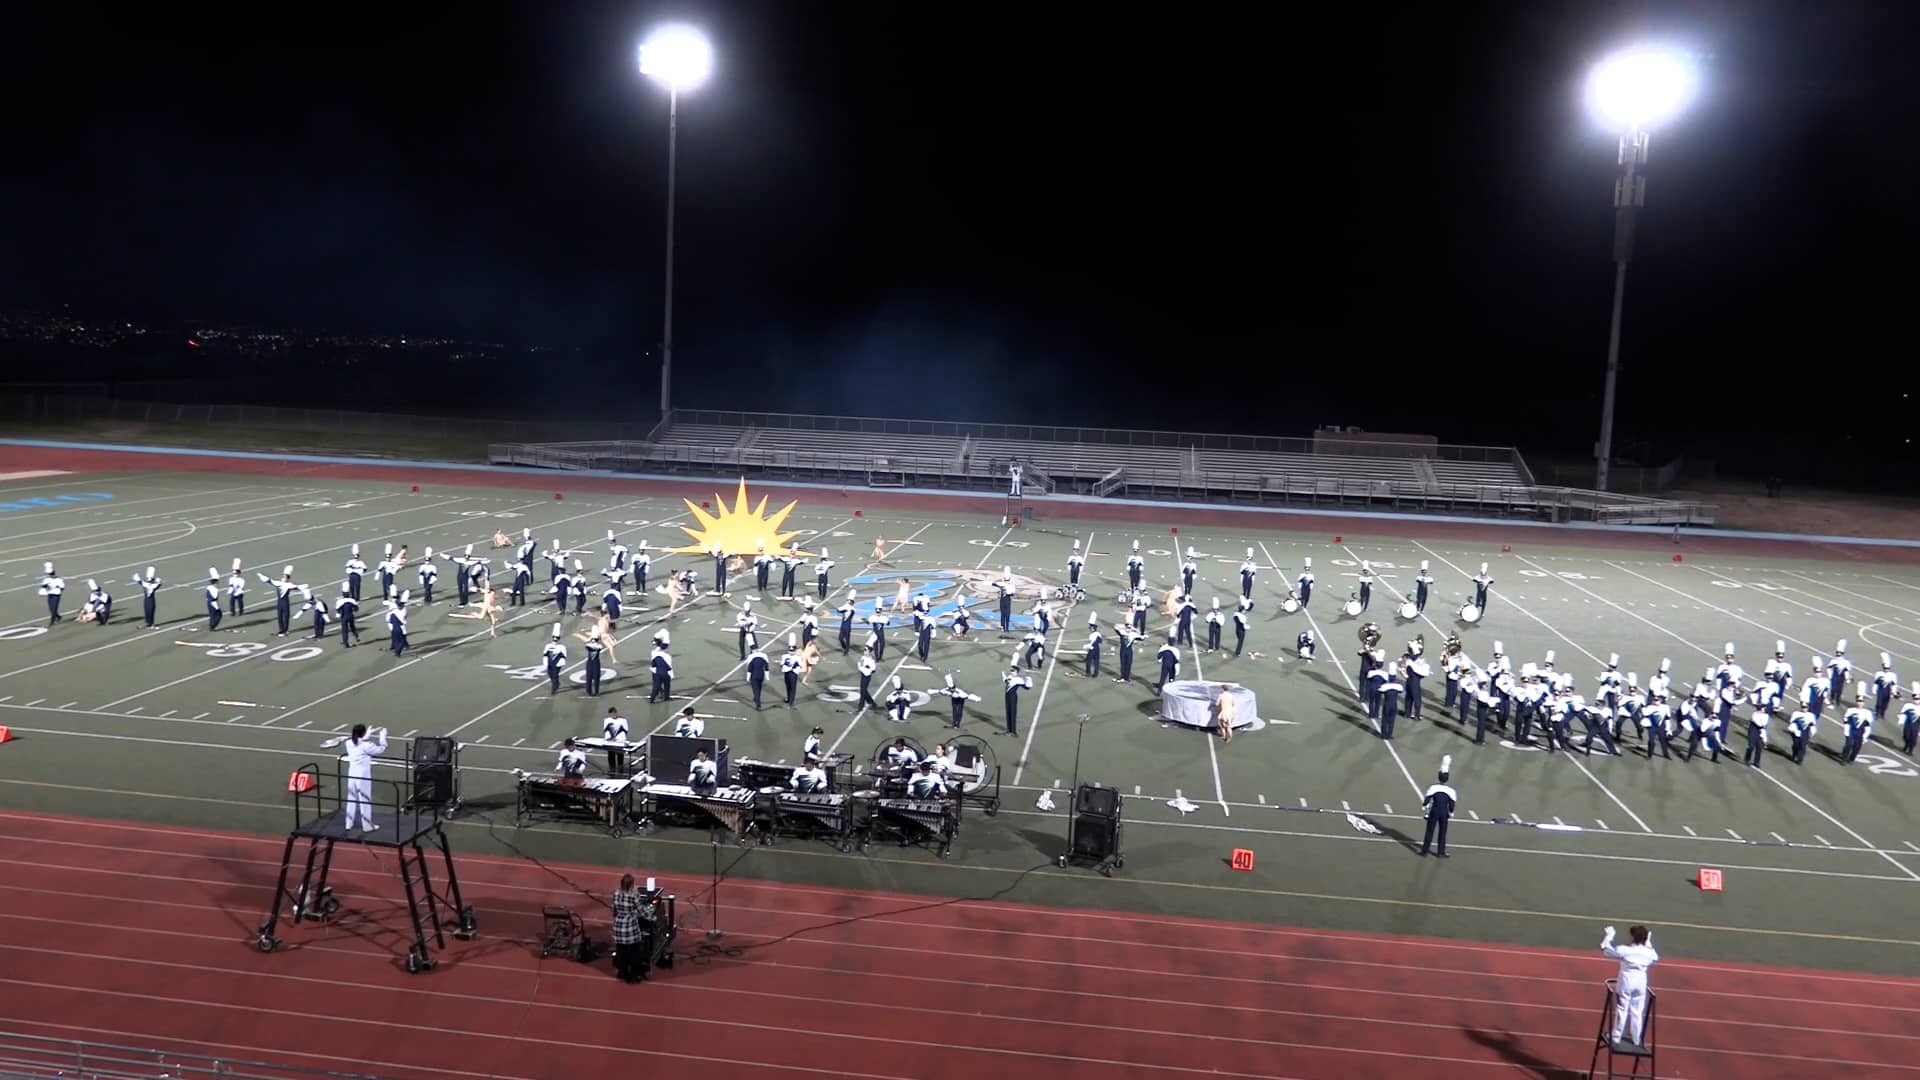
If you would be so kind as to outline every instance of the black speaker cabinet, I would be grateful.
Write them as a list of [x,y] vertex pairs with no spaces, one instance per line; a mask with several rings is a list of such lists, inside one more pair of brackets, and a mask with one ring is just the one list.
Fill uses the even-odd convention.
[[1082,813],[1076,819],[1073,831],[1073,856],[1078,859],[1101,861],[1108,860],[1119,854],[1119,821],[1115,818]]
[[670,735],[651,735],[648,740],[646,771],[662,783],[685,784],[689,765],[699,750],[706,750],[716,765],[716,782],[725,787],[731,780],[728,758],[729,749],[727,740],[702,737],[689,738]]
[[1081,784],[1077,790],[1075,802],[1075,813],[1079,815],[1090,815],[1111,819],[1118,819],[1120,815],[1121,794],[1117,789],[1095,784]]
[[414,801],[429,806],[446,806],[456,799],[455,773],[455,739],[448,737],[417,737],[412,743]]

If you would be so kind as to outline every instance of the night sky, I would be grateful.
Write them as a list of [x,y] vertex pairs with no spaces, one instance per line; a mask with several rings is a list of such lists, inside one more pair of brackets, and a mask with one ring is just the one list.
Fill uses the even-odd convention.
[[[58,4],[11,11],[0,180],[0,307],[60,305],[174,325],[187,318],[372,333],[438,334],[567,347],[577,409],[598,411],[608,384],[619,407],[649,411],[657,398],[667,95],[635,72],[634,46],[660,20],[695,21],[714,39],[715,77],[681,102],[676,388],[679,405],[1304,434],[1323,422],[1584,452],[1597,427],[1610,295],[1614,139],[1587,119],[1579,98],[1586,68],[1612,47],[1647,38],[1684,44],[1703,54],[1703,96],[1657,135],[1627,298],[1621,435],[1735,451],[1806,439],[1805,402],[1829,401],[1816,437],[1878,443],[1912,427],[1886,392],[1915,389],[1911,317],[1920,268],[1920,15],[1910,3],[1573,3],[1288,7],[1148,6],[558,3],[314,6],[297,22],[263,8]],[[542,385],[501,372],[498,387],[545,411]],[[430,386],[384,394],[410,412],[436,412]]]

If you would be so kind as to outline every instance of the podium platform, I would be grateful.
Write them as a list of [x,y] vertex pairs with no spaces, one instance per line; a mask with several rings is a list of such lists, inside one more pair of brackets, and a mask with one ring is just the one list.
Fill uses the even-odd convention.
[[[1616,979],[1606,981],[1606,995],[1588,1080],[1656,1080],[1655,1032],[1656,994],[1649,988],[1642,1022],[1641,1043],[1611,1039],[1614,1014],[1618,998]],[[1626,1058],[1629,1069],[1622,1071],[1619,1067],[1619,1058]],[[1605,1058],[1605,1071],[1601,1071],[1603,1054]],[[1644,1063],[1646,1070],[1644,1074],[1640,1070]]]

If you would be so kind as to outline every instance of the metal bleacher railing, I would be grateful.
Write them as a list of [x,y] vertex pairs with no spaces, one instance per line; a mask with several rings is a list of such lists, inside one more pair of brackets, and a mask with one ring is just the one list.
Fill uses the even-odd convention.
[[1713,506],[1536,484],[1519,453],[1511,447],[1375,444],[1333,454],[1314,453],[1311,439],[874,418],[815,416],[675,409],[646,441],[494,444],[488,450],[493,463],[558,469],[688,473],[719,477],[734,473],[842,483],[885,471],[886,484],[991,491],[1003,484],[1007,461],[1023,461],[1055,491],[1101,497],[1462,512],[1551,520],[1652,525],[1711,525]]
[[556,421],[451,417],[260,405],[188,404],[124,400],[115,397],[33,393],[0,395],[0,420],[37,421],[66,424],[87,421],[112,421],[137,424],[219,426],[277,431],[320,432],[378,435],[400,433],[475,439],[540,440],[587,436],[610,438],[643,439],[652,437],[646,422],[603,424],[588,420]]
[[0,1031],[0,1080],[163,1080],[360,1080],[385,1080],[372,1074],[290,1066],[226,1057],[217,1057]]

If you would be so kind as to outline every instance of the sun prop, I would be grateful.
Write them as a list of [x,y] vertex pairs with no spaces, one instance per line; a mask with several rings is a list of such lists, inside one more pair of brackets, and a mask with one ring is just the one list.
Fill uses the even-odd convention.
[[767,496],[762,496],[757,505],[749,509],[746,485],[743,477],[739,485],[734,506],[730,509],[716,492],[714,500],[718,516],[710,515],[690,500],[683,500],[700,527],[680,527],[695,543],[674,549],[673,553],[694,554],[709,553],[717,548],[731,555],[752,555],[763,549],[767,555],[808,555],[813,554],[788,546],[788,541],[801,534],[799,530],[781,532],[779,528],[798,503],[792,500],[770,516],[766,515]]

